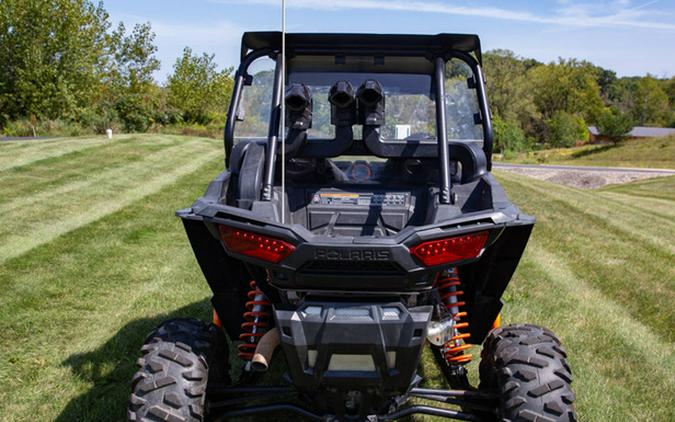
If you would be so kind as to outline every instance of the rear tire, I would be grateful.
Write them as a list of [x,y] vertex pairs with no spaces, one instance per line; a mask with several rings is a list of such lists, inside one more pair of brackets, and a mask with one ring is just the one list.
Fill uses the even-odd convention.
[[566,359],[567,355],[556,336],[547,329],[532,325],[511,325],[493,330],[489,335],[484,345],[480,367],[481,390],[496,393],[499,397],[500,405],[498,410],[499,420],[506,422],[526,421],[533,422],[573,422],[577,420],[574,406],[575,396],[570,386],[572,379],[571,370]]
[[142,355],[138,361],[139,368],[132,380],[132,392],[129,402],[127,415],[129,421],[203,422],[207,417],[206,389],[209,382],[229,383],[227,342],[220,328],[195,319],[173,319],[163,323],[150,334],[141,350]]

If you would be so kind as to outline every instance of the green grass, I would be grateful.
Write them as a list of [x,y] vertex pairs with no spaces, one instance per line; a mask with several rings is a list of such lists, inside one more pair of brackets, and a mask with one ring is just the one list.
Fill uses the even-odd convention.
[[[147,332],[162,320],[179,314],[209,318],[209,292],[174,211],[190,204],[204,190],[209,180],[222,168],[220,141],[166,136],[128,136],[109,141],[82,138],[40,142],[0,144],[0,378],[0,412],[3,420],[122,421],[137,352]],[[661,178],[594,191],[581,191],[507,173],[497,173],[513,200],[538,219],[530,245],[505,296],[504,322],[534,322],[554,329],[567,347],[574,372],[581,421],[675,421],[675,314],[675,270],[673,264],[675,229],[675,178]],[[429,385],[443,384],[427,352],[422,368]]]
[[580,147],[543,150],[520,154],[503,161],[508,162],[536,164],[560,164],[619,167],[641,167],[671,169],[675,168],[675,136],[669,137],[626,141],[617,145],[588,145]]

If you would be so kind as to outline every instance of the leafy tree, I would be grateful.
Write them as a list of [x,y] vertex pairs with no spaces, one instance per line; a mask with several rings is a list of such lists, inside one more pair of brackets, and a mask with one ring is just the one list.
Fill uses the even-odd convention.
[[34,115],[40,118],[76,118],[82,110],[91,105],[97,94],[100,83],[100,77],[107,39],[106,31],[109,27],[108,16],[101,3],[95,5],[87,0],[54,0],[46,1],[24,0],[1,0],[0,5],[0,107],[5,119],[14,119]]
[[518,123],[511,122],[503,120],[498,117],[493,118],[494,142],[494,150],[499,153],[512,152],[520,152],[529,150],[532,146],[530,141],[525,135]]
[[205,53],[200,56],[193,55],[192,50],[186,47],[181,58],[179,58],[174,66],[174,72],[169,78],[167,87],[168,91],[168,101],[170,105],[182,111],[185,121],[205,124],[212,120],[213,113],[221,113],[225,111],[230,99],[232,82],[230,75],[231,69],[218,71],[213,55],[209,55]]
[[546,121],[548,134],[548,142],[555,147],[572,147],[579,141],[587,141],[589,136],[586,124],[582,116],[573,114],[563,111],[556,111],[551,118]]
[[658,126],[666,125],[669,114],[668,96],[663,90],[657,79],[650,75],[639,79],[635,85],[632,95],[632,104],[631,111],[632,117],[637,125]]
[[605,69],[599,66],[593,66],[596,76],[596,81],[600,89],[601,96],[604,101],[609,101],[612,89],[618,78],[615,72],[611,70]]
[[[597,81],[597,72],[591,64],[573,59],[565,60],[560,58],[558,62],[532,68],[527,74],[530,78],[537,108],[545,120],[550,120],[559,112],[570,114],[579,114],[585,121],[594,122],[604,108],[600,93],[600,87]],[[560,121],[560,116],[556,119]]]
[[630,117],[616,109],[608,108],[601,115],[598,120],[597,125],[599,133],[615,144],[616,144],[625,139],[627,135],[633,127],[633,124]]
[[524,61],[510,50],[494,50],[484,54],[484,69],[486,74],[485,78],[488,92],[490,96],[490,102],[491,110],[495,116],[502,118],[504,121],[517,122],[522,126],[526,126],[529,120],[538,118],[538,111],[535,105],[533,93],[526,76],[527,67]]
[[153,75],[160,67],[160,62],[155,56],[157,48],[154,44],[155,35],[149,23],[137,24],[128,36],[124,24],[120,23],[118,27],[111,35],[110,50],[105,89],[112,100],[102,99],[102,105],[107,108],[114,108],[125,127],[126,131],[145,131],[153,122],[161,104],[162,97],[160,88],[155,84]]
[[668,97],[671,109],[675,107],[675,76],[674,76],[665,83],[665,91]]

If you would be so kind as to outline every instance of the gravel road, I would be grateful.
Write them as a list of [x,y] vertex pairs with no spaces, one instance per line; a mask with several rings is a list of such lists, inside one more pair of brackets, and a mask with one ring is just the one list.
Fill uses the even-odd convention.
[[493,168],[503,171],[513,172],[548,181],[581,189],[595,189],[610,184],[621,184],[651,178],[675,175],[675,170],[663,169],[635,168],[600,167],[549,165],[511,164],[495,163]]

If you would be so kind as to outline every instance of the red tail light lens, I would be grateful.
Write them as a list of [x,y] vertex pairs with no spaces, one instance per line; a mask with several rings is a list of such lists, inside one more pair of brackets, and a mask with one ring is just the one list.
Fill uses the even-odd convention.
[[295,249],[293,245],[280,239],[261,235],[251,232],[222,225],[219,228],[220,237],[228,250],[232,252],[256,258],[273,263],[278,263],[293,253]]
[[484,231],[460,236],[423,242],[411,248],[411,254],[421,261],[426,266],[433,266],[451,263],[468,259],[477,258],[481,254],[489,235],[489,231]]

